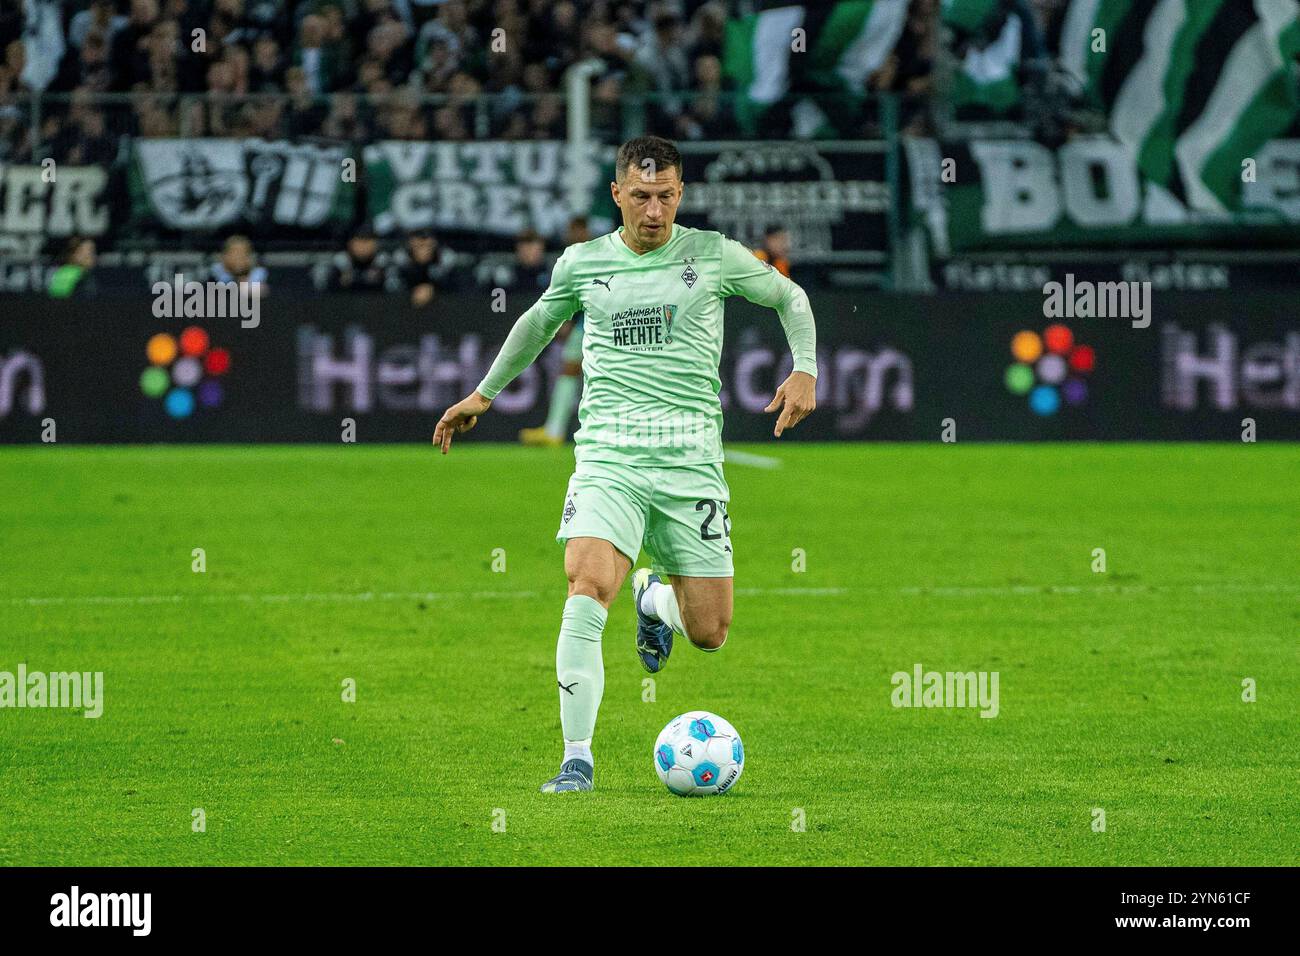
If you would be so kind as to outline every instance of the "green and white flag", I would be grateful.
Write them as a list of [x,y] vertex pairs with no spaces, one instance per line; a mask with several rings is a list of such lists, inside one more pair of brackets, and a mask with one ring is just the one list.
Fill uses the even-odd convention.
[[999,114],[1008,112],[1020,102],[1021,94],[1018,73],[1022,52],[1022,23],[1020,17],[1011,15],[1001,0],[943,0],[942,21],[960,34],[979,34],[993,38],[980,46],[971,45],[954,71],[949,96],[953,107],[980,106]]
[[1005,13],[1001,0],[943,0],[942,19],[949,25],[968,32],[981,31],[993,17],[1000,12]]
[[741,127],[754,135],[765,112],[791,95],[809,94],[820,99],[833,113],[855,107],[865,95],[867,79],[884,64],[897,43],[907,20],[907,0],[844,0],[831,4],[804,4],[779,6],[727,22],[724,46],[724,73],[734,82],[738,95],[736,114]]
[[1087,102],[1106,112],[1112,135],[1132,150],[1143,176],[1196,210],[1217,214],[1239,208],[1242,195],[1242,163],[1293,124],[1300,108],[1295,58],[1300,52],[1300,4],[1295,0],[1072,0],[1061,36],[1061,64],[1079,85]]

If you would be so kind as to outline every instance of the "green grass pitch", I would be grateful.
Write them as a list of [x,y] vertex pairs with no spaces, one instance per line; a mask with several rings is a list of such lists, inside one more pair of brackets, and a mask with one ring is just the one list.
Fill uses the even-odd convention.
[[[771,442],[742,448],[780,460],[776,469],[728,464],[739,597],[728,647],[709,656],[680,643],[648,702],[633,648],[633,612],[627,591],[612,608],[604,641],[607,684],[595,741],[596,793],[539,795],[560,754],[553,653],[565,588],[556,530],[572,454],[458,441],[447,459],[421,447],[12,448],[0,451],[0,669],[104,671],[106,702],[98,721],[67,710],[0,709],[0,864],[495,864],[1295,864],[1300,843],[1300,490],[1300,449],[1293,445],[820,445]],[[652,771],[652,741],[670,717],[696,707],[724,714],[745,737],[747,765],[735,790],[720,799],[686,800],[669,795]],[[925,669],[1000,672],[1000,713],[891,707],[891,674]],[[206,573],[192,572],[192,549],[206,550]],[[341,700],[344,679],[356,680],[356,703]],[[1106,549],[1106,573],[1092,571],[1095,548]],[[1243,679],[1256,681],[1257,701],[1243,702]],[[207,832],[192,832],[194,809],[205,811]],[[792,571],[793,549],[806,551],[806,571]],[[1093,808],[1105,810],[1105,832],[1093,832]],[[504,549],[505,572],[493,571],[494,549]]]

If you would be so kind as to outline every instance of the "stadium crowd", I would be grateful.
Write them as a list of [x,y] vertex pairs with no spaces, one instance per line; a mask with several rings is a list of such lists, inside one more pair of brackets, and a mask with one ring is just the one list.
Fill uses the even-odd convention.
[[[626,96],[650,95],[646,131],[681,139],[721,139],[738,134],[727,96],[736,85],[724,72],[724,36],[735,0],[227,0],[13,0],[0,11],[0,135],[6,155],[30,153],[32,135],[56,158],[91,163],[111,158],[120,136],[319,136],[356,142],[377,139],[548,139],[563,136],[562,76],[570,64],[595,59],[605,66],[593,85],[594,123],[614,128]],[[907,28],[893,56],[868,80],[871,89],[924,93],[929,79],[936,0],[913,0]],[[21,92],[67,95],[67,107],[46,110],[40,131],[26,129],[24,111],[5,102]],[[138,93],[130,105],[106,111],[92,104],[94,94]],[[483,93],[497,94],[485,116],[474,105]]]
[[[593,123],[617,139],[622,106],[629,96],[649,96],[644,130],[677,139],[725,139],[741,135],[733,108],[738,82],[724,54],[727,22],[741,12],[773,6],[757,0],[254,0],[8,0],[0,10],[0,159],[30,155],[34,146],[62,161],[105,162],[115,158],[122,136],[318,137],[355,142],[378,140],[554,139],[564,135],[562,78],[569,65],[594,59],[604,65],[593,86]],[[1010,57],[1032,73],[1063,13],[1065,0],[909,0],[905,23],[887,57],[873,65],[861,91],[895,92],[904,98],[904,125],[916,131],[924,126],[941,14],[955,55],[983,75]],[[41,129],[31,130],[14,94],[52,93],[62,97],[43,108]],[[137,94],[106,109],[96,94]],[[856,135],[866,129],[840,129],[841,135]]]
[[[597,108],[613,109],[628,92],[691,93],[697,101],[722,90],[721,55],[727,4],[697,0],[580,3],[570,0],[38,0],[25,0],[0,14],[0,100],[11,93],[38,92],[72,94],[67,117],[52,116],[40,134],[66,152],[76,140],[82,160],[102,160],[113,145],[86,94],[141,93],[115,131],[147,136],[186,135],[271,137],[316,135],[356,141],[375,139],[554,138],[563,134],[564,113],[558,93],[565,68],[580,60],[599,59],[606,67],[593,89]],[[667,100],[676,135],[716,136],[728,134],[726,111]],[[469,103],[481,93],[496,93],[486,131]],[[185,116],[176,94],[229,94],[230,100],[191,101]],[[428,93],[446,97],[436,106],[419,101]],[[282,95],[241,102],[236,98],[261,93]]]

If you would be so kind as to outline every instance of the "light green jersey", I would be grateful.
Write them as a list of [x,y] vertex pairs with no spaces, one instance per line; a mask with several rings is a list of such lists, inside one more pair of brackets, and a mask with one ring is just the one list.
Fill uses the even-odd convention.
[[794,356],[793,369],[816,376],[815,325],[805,291],[739,243],[717,232],[675,225],[667,243],[640,256],[625,244],[619,231],[567,248],[554,267],[549,288],[518,320],[477,391],[491,400],[535,359],[562,324],[577,312],[584,311],[583,390],[579,411],[580,428],[575,437],[577,460],[671,465],[722,462],[719,364],[722,355],[724,299],[735,294],[777,311]]

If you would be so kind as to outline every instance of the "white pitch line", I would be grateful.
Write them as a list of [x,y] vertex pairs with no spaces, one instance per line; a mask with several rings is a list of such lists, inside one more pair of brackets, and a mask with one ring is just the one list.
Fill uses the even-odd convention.
[[730,464],[736,464],[770,470],[781,468],[783,464],[782,459],[733,449],[725,449],[724,453],[725,463]]
[[[941,586],[784,587],[740,587],[735,590],[736,596],[789,596],[802,597],[889,594],[905,596],[942,597],[1119,594],[1152,594],[1170,592],[1200,594],[1257,593],[1300,593],[1300,584],[1263,582],[1255,584],[1246,583],[1145,585]],[[228,603],[271,604],[470,600],[526,600],[555,597],[555,593],[532,590],[475,590],[439,592],[317,592],[266,594],[247,593],[175,595],[88,595],[53,597],[36,596],[0,598],[0,603],[12,606],[123,605],[130,606],[193,603]]]
[[87,596],[8,598],[7,604],[36,606],[73,604],[80,605],[141,605],[192,602],[199,603],[329,603],[424,600],[431,601],[454,599],[530,599],[542,596],[540,591],[466,591],[462,592],[360,592],[259,594],[237,593],[232,594]]
[[841,587],[777,587],[773,588],[757,587],[742,587],[734,589],[737,596],[761,596],[768,595],[791,596],[825,596],[840,595],[848,593],[850,589]]

